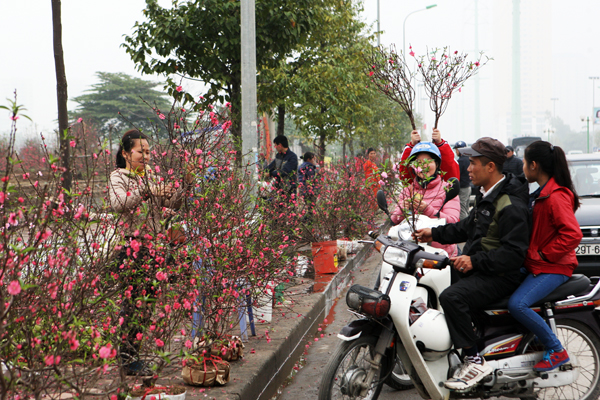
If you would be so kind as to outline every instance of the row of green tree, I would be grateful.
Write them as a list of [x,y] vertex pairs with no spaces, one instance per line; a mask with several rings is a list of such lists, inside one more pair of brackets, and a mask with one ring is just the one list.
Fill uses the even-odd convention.
[[[403,112],[372,85],[364,56],[373,49],[369,28],[360,18],[361,4],[350,0],[281,0],[277,2],[256,0],[256,31],[258,100],[259,112],[270,113],[278,122],[277,134],[286,134],[285,121],[293,121],[295,130],[309,143],[314,143],[321,154],[325,154],[327,145],[339,141],[351,148],[356,144],[362,148],[375,145],[391,149],[400,147],[410,130],[410,124]],[[114,139],[131,123],[148,130],[158,122],[159,110],[169,110],[172,105],[166,93],[182,102],[203,109],[210,104],[231,103],[232,132],[235,139],[241,139],[241,82],[240,1],[204,0],[175,1],[170,8],[161,7],[156,0],[146,0],[145,21],[135,23],[133,34],[125,37],[124,47],[142,74],[166,77],[166,92],[158,89],[159,84],[121,74],[98,72],[99,82],[91,87],[87,93],[74,99],[79,106],[71,115],[96,120],[103,134]],[[206,83],[206,93],[180,93],[177,89],[183,79],[195,79]]]

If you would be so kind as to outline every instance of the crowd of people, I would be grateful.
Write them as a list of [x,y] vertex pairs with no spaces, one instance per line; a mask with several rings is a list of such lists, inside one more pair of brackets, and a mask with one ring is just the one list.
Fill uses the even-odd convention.
[[[531,144],[525,150],[523,162],[515,157],[513,149],[492,138],[482,137],[471,146],[460,140],[452,146],[434,128],[431,142],[421,141],[419,132],[414,131],[402,154],[399,175],[409,183],[397,195],[396,207],[390,216],[396,224],[413,214],[422,214],[432,218],[446,218],[446,225],[414,231],[415,239],[447,251],[455,271],[452,284],[440,296],[454,348],[463,350],[464,366],[444,385],[453,390],[467,390],[492,372],[476,346],[477,336],[473,329],[472,312],[511,294],[509,308],[512,315],[539,338],[546,350],[544,357],[533,369],[546,372],[569,361],[568,354],[548,325],[530,306],[568,280],[576,266],[575,249],[582,238],[574,213],[580,204],[568,171],[565,152],[559,147],[540,140]],[[149,217],[144,226],[147,232],[125,232],[125,240],[132,240],[146,233],[154,235],[165,232],[164,219],[169,217],[182,203],[185,186],[160,185],[146,179],[150,157],[148,138],[136,130],[130,130],[122,138],[116,161],[117,168],[110,176],[110,202],[114,211],[123,215],[131,228],[137,225],[129,220],[139,218],[134,211],[142,201],[151,199]],[[318,157],[310,151],[304,154],[300,165],[285,136],[277,136],[273,142],[277,153],[273,161],[264,166],[263,175],[271,179],[276,192],[291,197],[298,193],[309,206],[314,201],[318,188]],[[355,167],[363,170],[366,184],[375,196],[380,187],[380,170],[375,149],[369,148],[365,153],[366,159]],[[125,364],[128,373],[136,374],[145,368],[136,355],[136,327],[132,325],[122,346],[121,354],[128,357]],[[116,256],[119,265],[130,263],[135,265],[152,264],[154,259],[143,245],[132,258],[132,249],[126,245]],[[135,317],[133,303],[125,301],[122,312],[126,326],[133,317],[143,324],[149,317],[145,312]],[[444,188],[451,178],[457,178],[461,195],[447,202]],[[134,299],[139,292],[151,293],[152,288],[135,282],[125,273],[123,285],[131,285]],[[472,209],[469,204],[473,186],[478,187]],[[530,194],[528,183],[537,182],[539,189]],[[187,174],[184,181],[189,184],[192,178]],[[464,243],[461,249],[456,243]]]

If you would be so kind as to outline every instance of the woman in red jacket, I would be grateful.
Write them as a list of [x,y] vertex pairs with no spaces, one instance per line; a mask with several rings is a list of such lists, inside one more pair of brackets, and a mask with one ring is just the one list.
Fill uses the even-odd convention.
[[[444,172],[442,177],[444,181],[448,181],[450,178],[455,177],[460,180],[460,171],[458,163],[455,159],[454,152],[448,142],[441,138],[441,132],[437,129],[433,129],[432,136],[432,141],[438,148],[441,154],[442,162],[440,170]],[[419,132],[415,130],[411,132],[411,141],[406,144],[401,157],[401,161],[404,161],[409,158],[413,149],[421,140]],[[400,163],[399,169],[402,179],[413,179],[409,169]]]
[[516,319],[535,334],[545,347],[544,358],[533,367],[538,371],[547,371],[552,370],[569,361],[569,356],[556,336],[542,317],[530,309],[531,305],[545,297],[569,279],[577,265],[575,250],[582,238],[581,230],[574,214],[580,204],[571,179],[565,154],[561,148],[544,141],[536,141],[529,145],[525,151],[523,169],[525,176],[529,182],[537,182],[540,188],[531,194],[529,207],[533,218],[532,232],[529,247],[525,261],[525,267],[528,273],[524,281],[511,297],[509,303],[509,311]]

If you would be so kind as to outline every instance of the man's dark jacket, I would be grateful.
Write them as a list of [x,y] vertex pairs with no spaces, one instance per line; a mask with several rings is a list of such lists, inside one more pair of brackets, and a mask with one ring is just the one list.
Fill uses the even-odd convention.
[[277,153],[275,159],[271,162],[267,168],[271,176],[275,178],[275,185],[278,190],[283,190],[289,194],[295,193],[297,186],[297,179],[298,159],[296,154],[289,149],[284,154],[280,153]]
[[479,272],[486,275],[512,275],[519,280],[519,269],[523,264],[529,244],[530,228],[530,219],[527,207],[527,203],[529,196],[528,186],[524,178],[517,177],[512,174],[508,173],[504,181],[499,184],[487,197],[483,198],[482,192],[477,194],[475,204],[468,217],[454,224],[450,224],[432,229],[433,240],[445,244],[466,242],[463,249],[463,255],[470,255],[474,272]]
[[471,181],[469,175],[468,168],[470,164],[470,162],[469,157],[465,155],[461,155],[458,159],[457,161],[459,165],[460,175],[460,189],[470,187],[470,183]]
[[523,167],[523,161],[517,157],[513,155],[513,156],[509,158],[504,162],[503,167],[503,172],[507,173],[511,173],[519,177],[524,176]]

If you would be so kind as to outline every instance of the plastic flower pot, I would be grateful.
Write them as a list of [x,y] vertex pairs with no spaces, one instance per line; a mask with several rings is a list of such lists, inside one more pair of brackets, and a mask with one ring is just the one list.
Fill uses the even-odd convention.
[[[179,393],[182,390],[186,390],[182,386],[164,387],[157,387],[159,386],[151,388],[137,388],[133,390],[131,394],[127,398],[127,400],[152,400],[153,397],[156,400],[185,400],[187,392]],[[172,392],[176,392],[179,394],[167,394]]]
[[332,241],[318,242],[312,243],[312,252],[315,270],[317,274],[337,273],[338,269],[337,254],[337,241]]

